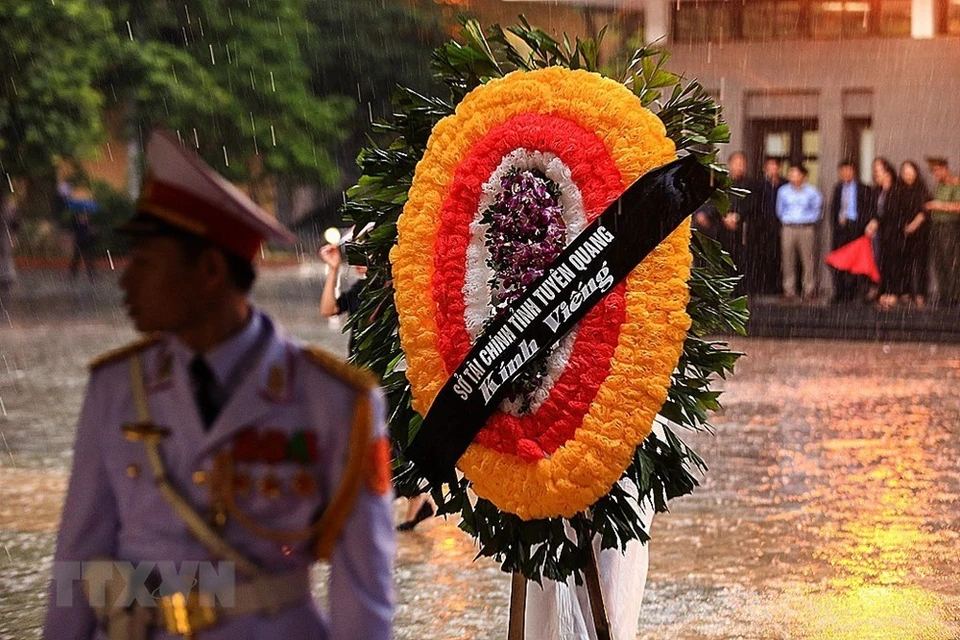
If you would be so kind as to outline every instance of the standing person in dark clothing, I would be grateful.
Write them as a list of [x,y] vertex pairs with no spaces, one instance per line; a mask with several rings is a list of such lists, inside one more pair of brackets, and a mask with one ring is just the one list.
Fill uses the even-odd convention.
[[[733,260],[739,274],[746,274],[749,270],[745,233],[751,219],[756,217],[756,206],[758,186],[747,177],[747,167],[746,156],[741,152],[736,152],[728,159],[728,167],[733,187],[751,192],[743,198],[731,198],[730,208],[718,227],[717,237],[724,250],[728,252]],[[742,279],[738,286],[738,293],[747,290],[746,282]]]
[[[830,211],[833,228],[832,246],[834,250],[862,236],[869,222],[873,217],[873,202],[870,189],[857,178],[855,166],[852,161],[846,160],[838,165],[838,182],[834,187]],[[850,302],[857,299],[864,284],[864,277],[841,271],[836,271],[834,277],[834,303]]]
[[763,179],[758,189],[753,215],[749,217],[745,231],[746,237],[746,252],[745,263],[747,267],[745,272],[747,293],[755,295],[775,295],[780,292],[781,280],[780,265],[781,261],[780,240],[780,223],[776,213],[777,192],[784,182],[780,172],[780,162],[775,158],[768,158],[764,161],[763,172]]
[[[337,297],[336,290],[342,258],[341,249],[338,244],[327,244],[320,248],[319,254],[324,263],[328,265],[328,270],[320,302],[320,312],[322,316],[328,318],[344,313],[352,314],[358,310],[360,305],[359,292],[362,285],[360,279],[354,282]],[[352,355],[354,351],[354,337],[351,331],[349,338],[348,354]],[[357,272],[362,277],[366,271],[366,267],[358,267]]]
[[14,193],[6,195],[0,195],[0,293],[12,288],[16,282],[17,278],[14,260],[14,249],[16,245],[16,237],[19,226],[19,215],[17,199]]
[[98,210],[94,201],[66,199],[66,206],[72,214],[72,220],[74,240],[74,252],[70,267],[71,277],[76,278],[79,270],[81,259],[85,266],[88,277],[92,282],[95,276],[94,252],[95,234],[91,218],[91,214]]
[[900,169],[900,178],[904,195],[904,203],[909,221],[904,228],[905,239],[904,256],[904,280],[908,301],[919,307],[925,307],[929,290],[929,268],[930,224],[925,206],[932,198],[927,186],[921,178],[918,166],[915,162],[909,160],[902,163]]
[[943,157],[928,157],[927,161],[931,172],[936,182],[934,199],[925,206],[931,217],[931,246],[934,268],[937,277],[939,305],[943,307],[960,306],[960,179],[951,173],[947,159]]
[[905,271],[904,256],[906,236],[903,229],[914,216],[905,205],[903,188],[897,177],[896,169],[886,158],[880,157],[873,162],[874,182],[875,216],[867,226],[866,234],[879,239],[879,268],[881,277],[878,303],[881,308],[891,308],[896,306],[905,289],[904,276]]

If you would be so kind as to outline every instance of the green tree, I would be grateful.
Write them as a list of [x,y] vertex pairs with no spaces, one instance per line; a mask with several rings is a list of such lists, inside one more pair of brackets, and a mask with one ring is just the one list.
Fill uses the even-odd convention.
[[360,176],[356,158],[374,133],[372,122],[385,119],[393,112],[391,99],[399,84],[425,93],[438,89],[429,67],[432,53],[444,40],[444,24],[452,21],[434,0],[313,0],[308,4],[307,19],[316,27],[317,37],[311,40],[306,53],[312,72],[312,86],[319,95],[347,99],[358,105],[348,126],[349,131],[336,150],[337,160],[343,172],[339,185],[321,191],[318,208],[304,221],[321,228],[340,223],[341,193]]
[[31,200],[25,208],[29,211],[49,212],[49,203],[43,201],[52,193],[57,159],[82,156],[92,151],[103,135],[103,109],[106,98],[97,83],[104,70],[109,51],[116,51],[116,38],[112,29],[110,13],[94,0],[65,0],[39,2],[32,0],[0,0],[0,68],[3,72],[0,82],[0,168],[4,183],[9,176],[20,176],[26,179]]
[[159,123],[176,130],[187,143],[193,145],[213,166],[232,178],[251,181],[254,185],[270,176],[335,183],[340,173],[332,153],[353,108],[348,99],[318,96],[311,86],[311,71],[304,54],[309,42],[319,37],[315,29],[304,17],[310,0],[258,0],[254,2],[219,0],[150,0],[109,0],[117,28],[126,28],[129,42],[123,62],[110,77],[134,102],[135,121],[142,129]]
[[313,86],[320,95],[330,96],[337,95],[350,97],[359,101],[363,107],[358,111],[359,128],[368,131],[371,113],[375,119],[389,116],[392,111],[391,99],[398,84],[421,92],[436,88],[430,68],[431,52],[444,42],[443,24],[444,17],[434,0],[391,0],[387,2],[380,0],[313,0],[308,6],[307,19],[316,27],[319,37],[311,43],[308,53],[313,73]]
[[317,183],[339,190],[370,127],[370,114],[379,117],[388,113],[388,100],[397,82],[416,87],[427,87],[429,53],[440,34],[438,14],[431,0],[342,2],[325,0],[0,0],[0,67],[5,70],[0,88],[0,170],[43,180],[44,188],[30,191],[50,194],[57,160],[83,158],[105,139],[104,115],[110,110],[125,113],[129,138],[142,140],[155,125],[173,129],[212,165],[232,179],[249,182],[257,198],[259,188],[271,180]]

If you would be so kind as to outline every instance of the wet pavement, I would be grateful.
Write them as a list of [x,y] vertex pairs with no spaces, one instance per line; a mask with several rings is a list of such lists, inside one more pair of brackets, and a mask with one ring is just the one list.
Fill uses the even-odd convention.
[[[672,503],[672,512],[654,519],[650,571],[638,638],[725,639],[960,639],[960,345],[754,340],[735,340],[734,345],[747,354],[734,378],[725,384],[724,411],[715,417],[716,435],[697,434],[690,437],[711,467],[699,492]],[[107,275],[93,287],[82,280],[74,288],[58,274],[28,274],[16,300],[5,299],[0,306],[0,638],[38,638],[60,505],[70,464],[73,433],[90,357],[132,338]],[[453,523],[436,520],[399,538],[397,639],[505,638],[509,580],[491,561],[473,561],[475,546]],[[342,352],[346,341],[315,314],[321,274],[310,265],[301,269],[271,270],[263,275],[255,297],[295,335]]]

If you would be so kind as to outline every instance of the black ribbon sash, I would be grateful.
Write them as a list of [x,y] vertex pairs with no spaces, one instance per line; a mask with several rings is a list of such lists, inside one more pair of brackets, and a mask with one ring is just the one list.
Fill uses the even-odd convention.
[[432,483],[455,481],[454,466],[510,389],[510,384],[529,362],[559,341],[568,331],[713,193],[709,170],[690,155],[649,172],[636,181],[565,249],[542,275],[494,321],[485,328],[462,363],[439,392],[405,454]]

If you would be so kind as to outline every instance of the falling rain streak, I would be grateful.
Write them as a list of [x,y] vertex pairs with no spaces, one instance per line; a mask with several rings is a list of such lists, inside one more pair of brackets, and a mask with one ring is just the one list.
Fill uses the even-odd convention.
[[[638,639],[739,637],[850,640],[862,638],[960,639],[960,575],[956,550],[960,541],[960,471],[957,467],[959,347],[951,345],[735,340],[734,347],[748,353],[737,376],[724,381],[724,410],[715,416],[717,437],[689,436],[711,467],[699,491],[656,518],[651,568]],[[103,49],[143,55],[145,86],[135,78],[117,78],[115,61],[90,73],[92,94],[65,94],[73,120],[88,98],[105,108],[94,121],[107,139],[84,155],[99,198],[105,173],[125,202],[105,198],[95,224],[102,271],[95,282],[17,264],[19,282],[12,294],[0,288],[0,360],[0,542],[6,564],[0,578],[0,637],[38,635],[50,562],[88,358],[133,338],[115,285],[127,257],[108,229],[120,211],[133,209],[140,181],[128,173],[142,165],[144,132],[156,126],[174,127],[180,145],[203,151],[208,161],[244,181],[244,172],[298,164],[311,179],[295,188],[310,191],[355,157],[328,141],[361,139],[375,118],[391,113],[387,96],[397,84],[413,87],[430,73],[412,62],[355,69],[368,55],[390,59],[412,42],[390,42],[394,35],[422,32],[425,28],[365,33],[378,21],[352,13],[361,3],[387,10],[387,0],[335,1],[341,19],[318,38],[302,28],[301,17],[272,11],[268,1],[185,3],[178,15],[178,1],[105,19],[111,42]],[[896,161],[933,155],[956,157],[955,108],[931,96],[957,94],[957,71],[941,53],[960,33],[960,0],[892,0],[878,3],[802,0],[799,21],[793,2],[776,3],[769,15],[751,14],[752,3],[663,0],[663,7],[643,13],[637,38],[652,33],[674,51],[667,69],[697,77],[726,110],[733,140],[716,162],[738,149],[757,147],[749,161],[752,174],[770,148],[786,162],[802,160],[821,173],[815,182],[828,201],[835,163],[850,152],[868,183],[871,159],[881,151]],[[509,579],[450,521],[437,520],[398,540],[397,638],[505,637]],[[296,245],[296,277],[261,248],[257,298],[299,337],[344,353],[346,340],[316,317],[315,297],[323,282],[303,279],[320,264],[309,230]],[[20,220],[19,259],[60,251],[59,259],[69,261],[68,235],[56,213],[47,220],[31,209]],[[29,106],[45,74],[28,71],[28,55],[9,56],[0,83],[13,104]],[[19,203],[34,200],[14,146],[3,140],[0,195]],[[312,116],[329,96],[323,82],[345,69],[333,84],[339,100],[356,83],[356,113],[329,127]],[[599,0],[552,1],[539,26],[553,33],[588,20],[583,13]],[[302,214],[283,177],[270,184],[277,216],[309,229],[311,218],[338,208]],[[85,24],[70,13],[70,1],[3,0]],[[422,18],[432,5],[464,5],[462,0],[425,3],[395,1]],[[698,123],[680,108],[669,126],[691,133]],[[258,119],[269,123],[268,146],[260,158]],[[935,319],[936,286],[920,314]],[[58,31],[49,28],[21,31],[25,41]],[[322,186],[324,208],[329,190],[348,194],[336,181]],[[0,226],[0,237],[13,247],[16,231]],[[873,65],[836,55],[837,51],[867,56]],[[96,3],[96,21],[116,3]],[[39,127],[62,131],[52,116]],[[817,276],[829,295],[829,271]],[[158,44],[175,54],[153,56]],[[242,89],[243,68],[248,69],[249,89]],[[820,28],[838,31],[814,38]]]
[[[16,465],[13,453],[9,446],[4,432],[0,431],[0,437],[3,441],[4,447],[8,454],[12,463]],[[7,415],[6,409],[3,403],[2,398],[0,398],[0,408],[4,417],[8,416]]]

